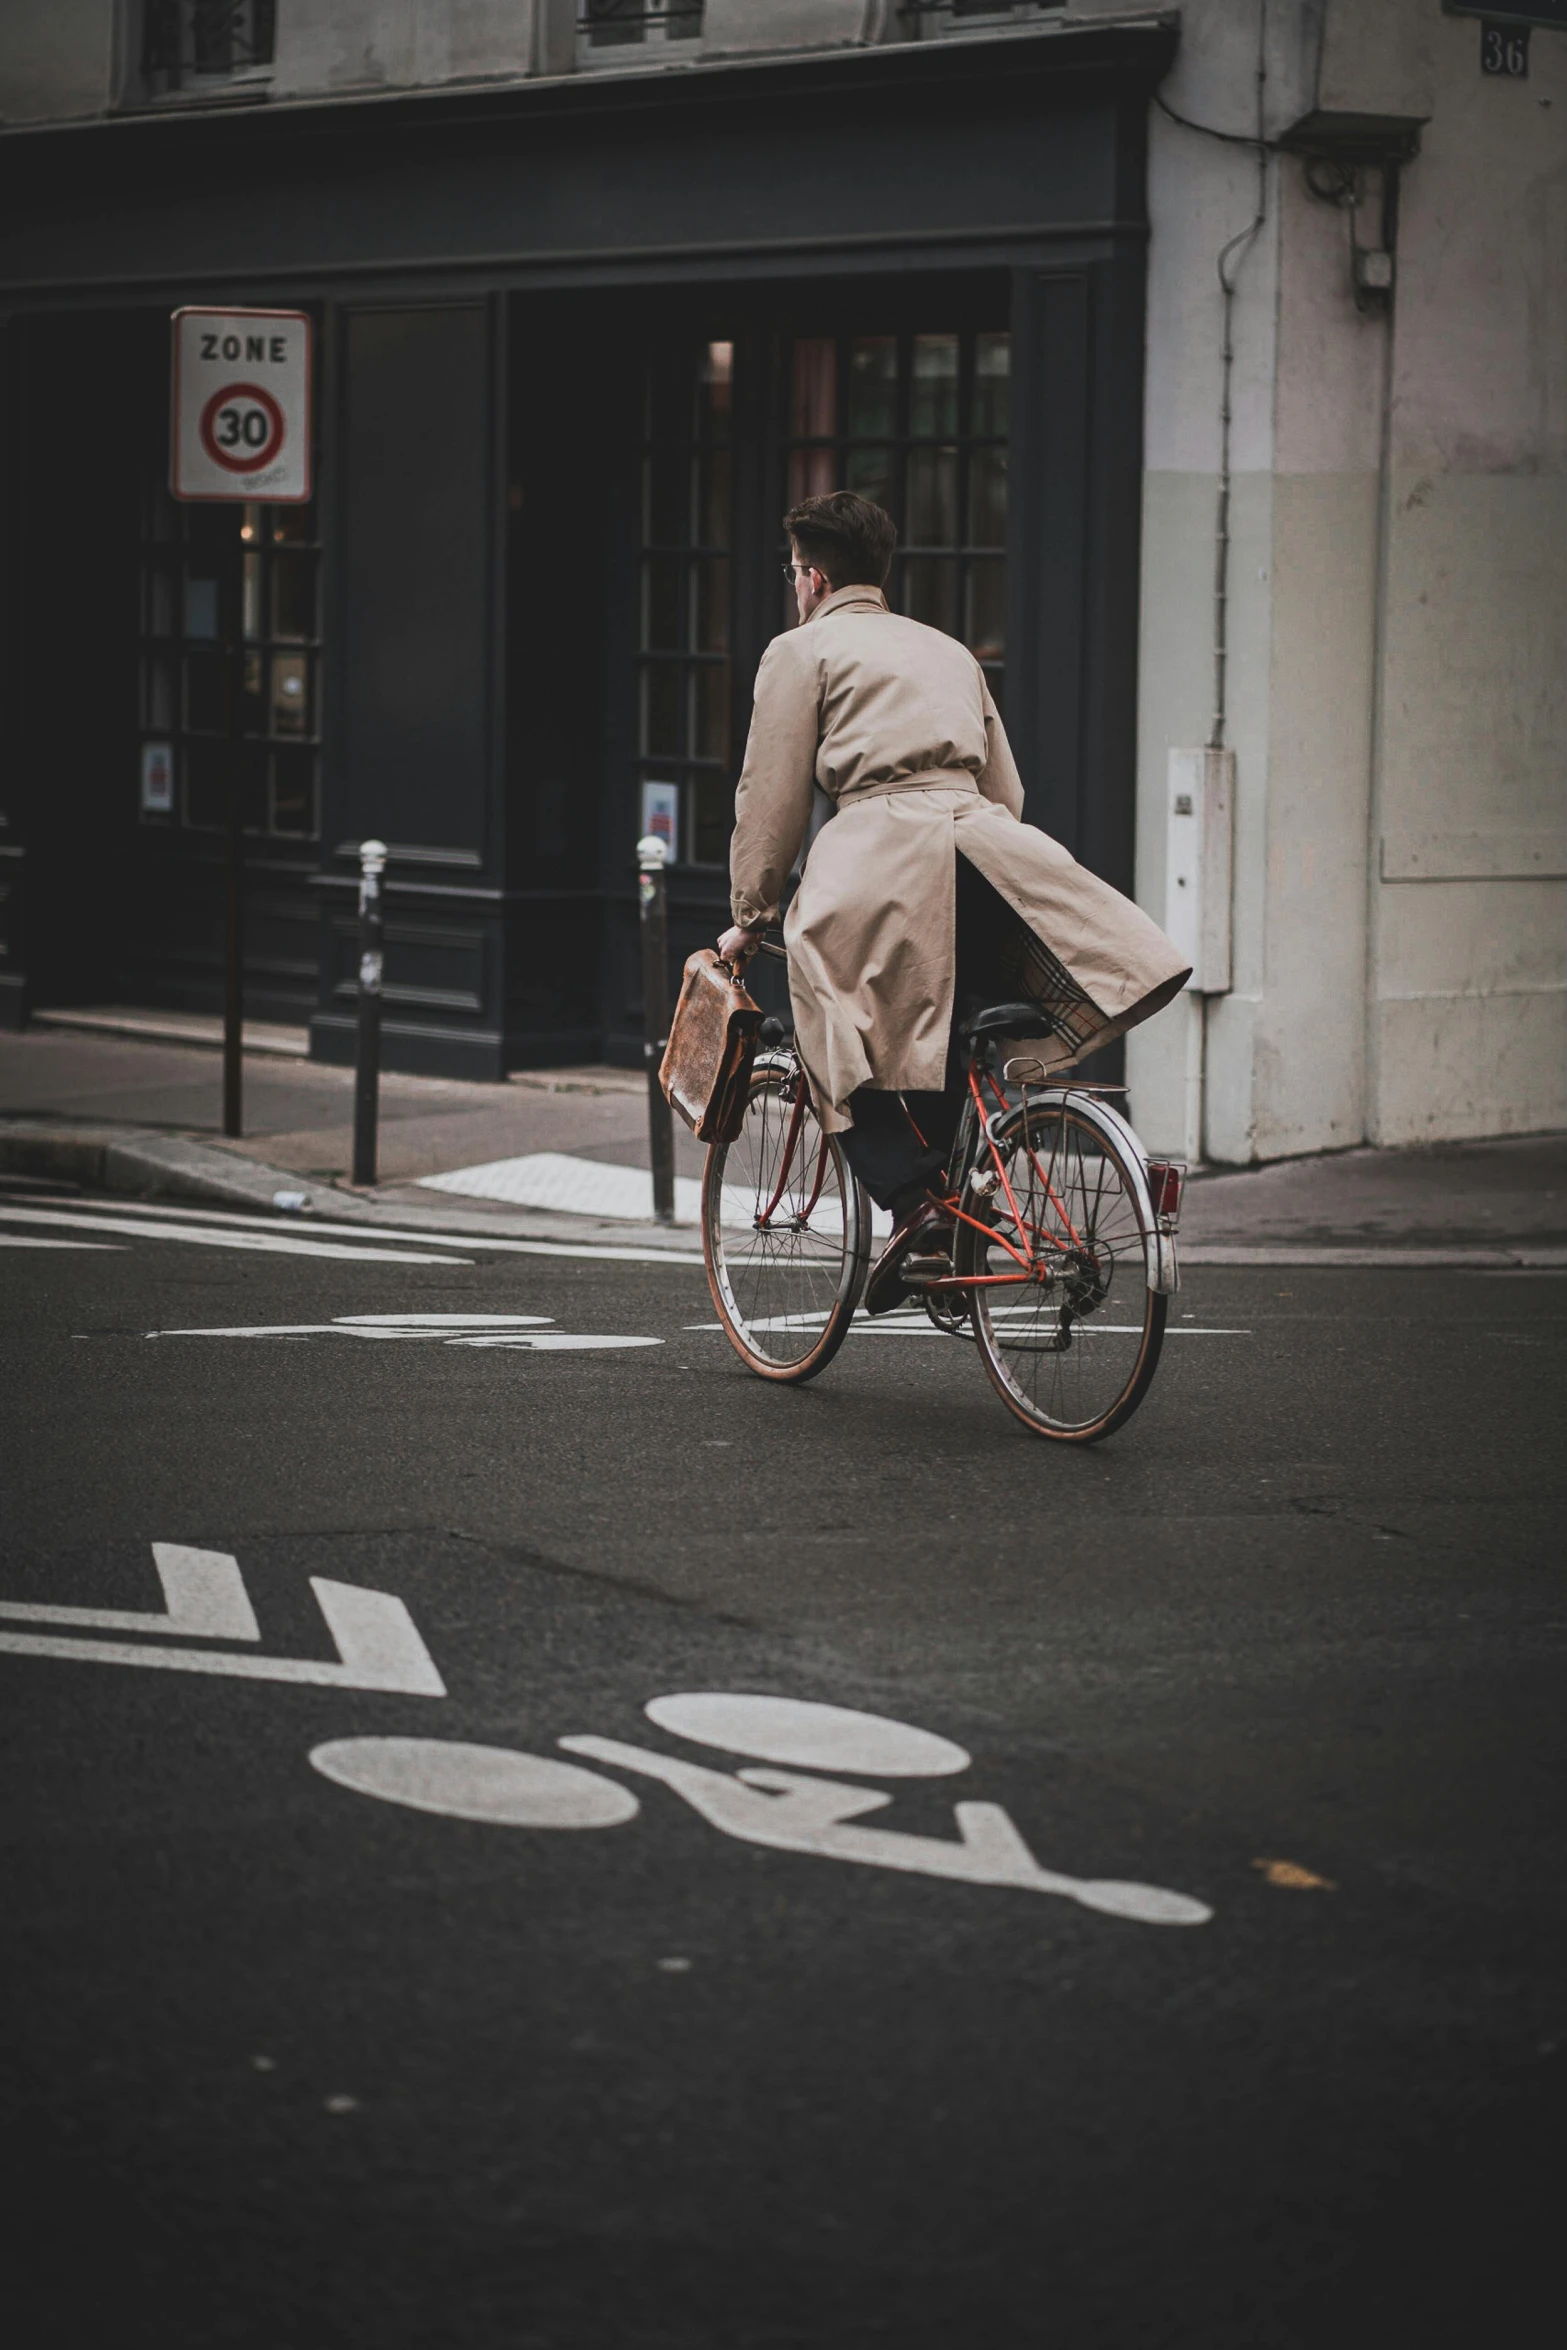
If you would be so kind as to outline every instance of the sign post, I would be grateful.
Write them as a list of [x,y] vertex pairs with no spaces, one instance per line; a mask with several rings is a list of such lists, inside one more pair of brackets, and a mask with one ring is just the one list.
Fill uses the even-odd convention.
[[[307,314],[296,311],[186,307],[172,314],[171,493],[180,502],[307,503],[311,497],[312,324]],[[239,703],[237,666],[243,659],[242,626],[235,624],[232,604],[224,660],[229,795],[226,872],[223,1085],[223,1133],[236,1138],[242,1133],[244,822],[242,771],[234,719]]]

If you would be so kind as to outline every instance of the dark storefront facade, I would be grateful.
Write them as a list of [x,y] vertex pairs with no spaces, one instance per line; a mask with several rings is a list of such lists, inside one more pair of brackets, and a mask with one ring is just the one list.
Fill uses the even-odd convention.
[[[7,754],[0,786],[0,1013],[107,1000],[212,1011],[220,1001],[224,793],[237,761],[247,813],[246,973],[252,1016],[308,1024],[318,1056],[352,1050],[356,846],[371,833],[391,843],[386,1051],[393,1066],[476,1077],[640,1052],[633,845],[652,806],[677,828],[671,902],[680,955],[723,926],[729,815],[757,657],[787,617],[778,516],[803,491],[849,485],[890,504],[903,534],[893,602],[966,638],[994,678],[1037,820],[1118,885],[1131,885],[1147,103],[1174,36],[1153,25],[491,91],[100,124],[4,141]],[[177,506],[167,495],[168,310],[182,302],[298,305],[317,320],[317,497],[309,507]]]

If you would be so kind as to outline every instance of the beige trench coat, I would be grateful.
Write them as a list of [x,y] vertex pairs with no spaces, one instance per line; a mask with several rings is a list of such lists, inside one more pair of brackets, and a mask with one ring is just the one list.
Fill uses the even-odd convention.
[[976,659],[951,636],[890,612],[879,590],[855,585],[829,595],[802,626],[773,640],[760,664],[731,850],[732,916],[746,928],[777,920],[779,897],[805,841],[817,783],[836,804],[836,816],[816,836],[784,927],[798,1046],[828,1129],[848,1126],[847,1101],[858,1087],[938,1091],[944,1082],[955,975],[955,854],[962,853],[1022,919],[1017,942],[1018,996],[1044,1001],[1065,1031],[1026,1044],[1050,1066],[1063,1066],[1160,1009],[1190,976],[1173,944],[1139,908],[1022,818],[1023,792],[1000,719]]

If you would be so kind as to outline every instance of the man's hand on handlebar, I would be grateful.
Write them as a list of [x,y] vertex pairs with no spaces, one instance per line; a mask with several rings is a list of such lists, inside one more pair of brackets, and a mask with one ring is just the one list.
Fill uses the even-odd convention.
[[756,952],[760,944],[760,934],[734,925],[717,940],[717,952],[722,960],[736,967],[743,967]]

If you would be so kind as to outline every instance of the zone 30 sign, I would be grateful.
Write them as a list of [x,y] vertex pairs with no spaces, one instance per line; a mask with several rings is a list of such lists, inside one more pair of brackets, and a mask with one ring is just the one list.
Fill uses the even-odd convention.
[[184,501],[264,500],[275,503],[307,502],[310,498],[311,320],[303,312],[274,310],[223,310],[189,307],[173,313],[173,393],[171,491]]

